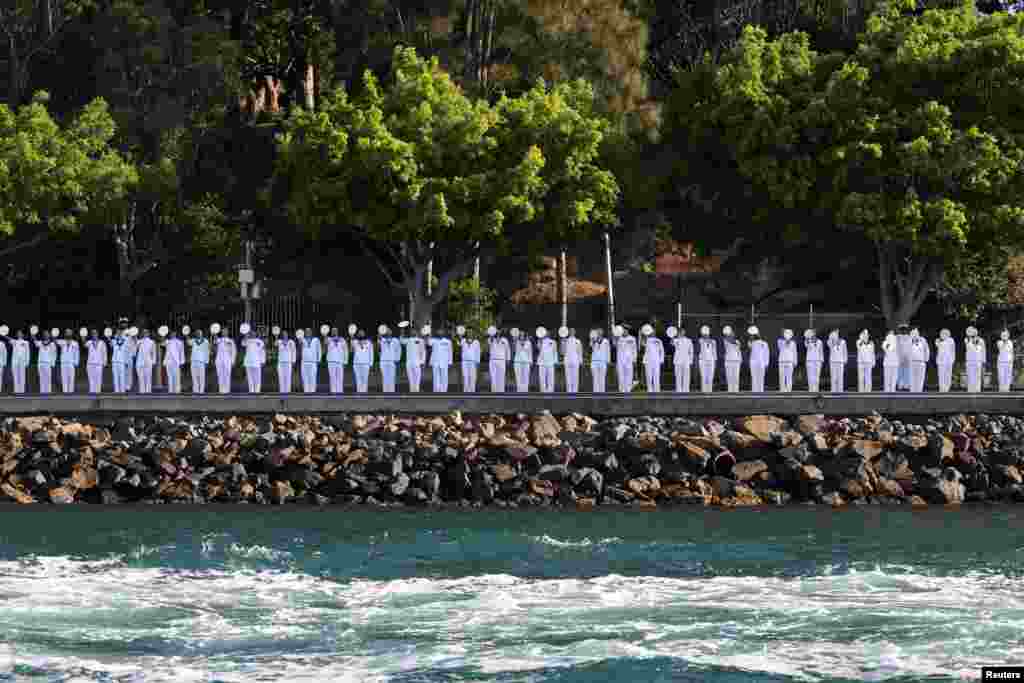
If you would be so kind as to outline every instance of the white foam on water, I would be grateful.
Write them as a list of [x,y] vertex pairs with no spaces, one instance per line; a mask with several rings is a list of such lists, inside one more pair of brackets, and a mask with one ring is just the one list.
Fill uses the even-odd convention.
[[[288,571],[227,570],[182,572],[133,566],[131,557],[88,562],[67,557],[33,557],[0,563],[0,594],[7,596],[0,611],[0,675],[19,665],[60,673],[69,681],[105,671],[115,682],[136,677],[147,683],[271,680],[306,681],[382,681],[404,672],[472,670],[486,674],[578,666],[619,659],[672,658],[707,667],[727,667],[812,681],[838,677],[875,682],[897,677],[973,678],[996,652],[1003,663],[1024,660],[1024,579],[978,573],[945,578],[912,573],[912,568],[853,571],[801,578],[730,577],[686,578],[607,576],[590,579],[529,580],[508,575],[486,575],[452,579],[355,580],[340,582]],[[244,557],[279,557],[260,545],[232,550]]]
[[595,545],[600,546],[620,543],[623,539],[616,537],[611,537],[593,541],[589,538],[585,538],[575,541],[557,539],[547,535],[531,536],[528,538],[537,543],[562,548],[577,548],[590,547]]

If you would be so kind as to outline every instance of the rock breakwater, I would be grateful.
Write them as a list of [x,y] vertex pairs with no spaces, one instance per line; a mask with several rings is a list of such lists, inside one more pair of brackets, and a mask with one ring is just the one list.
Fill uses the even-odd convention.
[[557,506],[584,509],[611,506],[663,507],[675,505],[745,506],[796,503],[831,505],[892,504],[920,505],[994,501],[1024,501],[1024,419],[1008,416],[964,415],[913,422],[875,415],[859,418],[750,416],[736,419],[622,418],[596,420],[584,415],[463,415],[457,412],[432,418],[383,415],[236,417],[123,417],[105,420],[44,417],[8,418],[0,422],[0,501],[23,503],[86,504],[146,503],[361,504],[396,507],[441,505],[521,507]]

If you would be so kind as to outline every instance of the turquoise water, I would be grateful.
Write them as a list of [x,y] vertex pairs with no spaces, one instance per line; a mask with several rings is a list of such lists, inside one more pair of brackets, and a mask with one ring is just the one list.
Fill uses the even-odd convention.
[[958,680],[978,678],[982,664],[1024,664],[1024,509],[1009,507],[918,511],[863,509],[835,512],[817,509],[575,512],[503,511],[394,511],[276,508],[187,508],[162,506],[139,508],[0,508],[0,681],[204,682],[267,681],[559,681],[737,681]]

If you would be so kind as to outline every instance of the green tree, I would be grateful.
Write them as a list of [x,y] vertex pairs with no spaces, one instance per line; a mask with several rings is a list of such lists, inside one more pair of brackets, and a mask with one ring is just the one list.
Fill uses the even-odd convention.
[[[428,321],[435,306],[446,296],[450,281],[464,275],[484,246],[502,248],[508,244],[508,228],[530,225],[539,214],[547,216],[551,225],[578,226],[606,218],[614,206],[615,181],[595,167],[588,145],[600,143],[600,125],[572,106],[586,91],[580,84],[550,89],[540,85],[519,99],[504,98],[497,106],[467,98],[436,62],[421,60],[412,49],[397,48],[391,78],[386,90],[367,71],[362,92],[352,99],[341,89],[326,99],[320,112],[294,111],[280,137],[276,187],[294,221],[316,236],[325,228],[346,226],[363,239],[391,286],[410,292],[416,326]],[[427,296],[423,282],[430,264],[438,275],[437,287]],[[554,188],[558,201],[544,201]],[[375,249],[381,249],[388,258],[380,258]]]
[[785,230],[796,237],[838,227],[874,249],[882,311],[891,325],[911,318],[949,272],[964,282],[963,266],[972,263],[1006,263],[1010,250],[1024,239],[1024,208],[1021,204],[1024,123],[1011,112],[1024,94],[1024,86],[1008,67],[1024,49],[1024,17],[1001,14],[982,16],[968,3],[954,10],[929,10],[922,15],[902,14],[896,5],[886,5],[868,20],[868,28],[855,56],[821,55],[811,50],[807,34],[791,33],[769,42],[763,29],[747,27],[737,48],[719,68],[709,63],[682,77],[673,102],[673,119],[691,140],[718,139],[726,156],[750,184],[793,217]]

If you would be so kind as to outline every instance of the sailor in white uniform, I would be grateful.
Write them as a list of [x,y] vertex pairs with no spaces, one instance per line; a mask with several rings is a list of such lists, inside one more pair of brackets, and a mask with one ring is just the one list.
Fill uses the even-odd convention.
[[999,388],[1000,392],[1010,392],[1013,376],[1014,352],[1014,345],[1008,330],[1003,330],[997,343],[998,354],[997,361],[997,365]]
[[807,376],[808,391],[817,393],[820,389],[820,382],[821,372],[824,361],[824,348],[822,342],[817,336],[815,330],[811,329],[807,329],[804,334],[805,340],[805,365]]
[[64,394],[74,393],[76,369],[80,361],[80,346],[78,340],[74,338],[71,329],[66,329],[64,333],[64,338],[58,342],[60,350],[60,360],[62,387]]
[[132,347],[128,343],[128,339],[127,328],[122,327],[118,332],[111,340],[111,362],[114,390],[115,393],[125,393],[127,389],[128,359]]
[[605,338],[601,329],[591,330],[591,358],[592,392],[597,393],[604,393],[606,389],[607,369],[611,359],[611,349],[609,341]]
[[699,349],[698,361],[701,378],[701,390],[704,394],[713,392],[714,378],[717,361],[717,343],[710,335],[710,328],[707,326],[702,326],[700,330]]
[[374,348],[371,340],[367,339],[365,331],[359,328],[356,334],[352,352],[353,362],[353,369],[356,379],[356,392],[365,394],[368,390],[368,384],[370,369],[374,362]]
[[0,328],[0,337],[4,338],[0,340],[0,393],[3,389],[4,376],[6,368],[8,364],[8,354],[9,356],[7,345],[9,329],[7,325],[2,325]]
[[[124,392],[131,391],[137,370],[138,346],[140,341],[137,336],[137,328],[132,328],[136,334],[127,334],[125,344],[128,348],[128,353],[125,365],[125,377]],[[127,319],[123,319],[125,325],[127,326]]]
[[44,330],[41,334],[41,339],[34,342],[38,350],[37,362],[38,368],[40,393],[48,395],[51,391],[52,370],[57,363],[57,352],[58,348],[51,337],[49,332]]
[[480,343],[472,329],[468,330],[461,328],[460,341],[460,356],[463,386],[463,392],[468,393],[475,393],[476,384],[481,355]]
[[204,394],[208,367],[210,360],[211,346],[210,341],[206,339],[202,329],[196,329],[188,342],[191,350],[190,361],[190,376],[193,394]]
[[829,353],[831,392],[836,393],[842,393],[844,390],[845,368],[848,360],[848,351],[845,339],[841,338],[838,330],[833,330],[829,336]]
[[900,363],[897,378],[897,390],[905,390],[909,392],[911,383],[910,352],[909,348],[910,342],[910,328],[908,324],[904,323],[898,326],[897,331],[897,345],[899,352]]
[[946,393],[950,391],[952,385],[953,367],[956,357],[956,346],[955,341],[952,337],[949,329],[942,329],[938,340],[936,340],[936,361],[938,373],[939,387],[939,393]]
[[643,363],[645,370],[645,378],[646,390],[651,393],[660,393],[660,382],[662,365],[665,359],[664,345],[661,339],[656,336],[653,326],[646,323],[641,329],[644,350]]
[[505,387],[507,364],[512,355],[508,339],[495,327],[491,326],[487,331],[488,336],[489,368],[491,391],[495,393],[504,393]]
[[883,388],[885,392],[892,393],[897,390],[897,386],[900,363],[900,350],[898,337],[891,329],[882,343],[883,353]]
[[106,343],[99,336],[98,330],[93,329],[90,334],[90,339],[86,342],[87,362],[86,367],[89,385],[89,392],[93,394],[101,393],[104,367],[108,364],[108,352]]
[[751,380],[751,392],[763,393],[765,389],[765,376],[770,360],[770,349],[768,343],[762,339],[756,326],[750,326],[747,331],[749,339],[748,344],[750,351],[749,361]]
[[783,332],[783,338],[778,340],[777,344],[779,356],[779,392],[791,392],[793,387],[793,381],[794,369],[798,361],[798,354],[797,345],[793,338],[793,331],[786,328]]
[[433,391],[441,393],[448,391],[449,380],[448,375],[450,366],[452,365],[454,353],[452,341],[446,336],[444,329],[439,329],[437,334],[430,342],[431,349],[430,360],[432,375]]
[[338,327],[332,327],[329,335],[326,339],[326,359],[329,377],[329,385],[331,394],[338,394],[343,393],[344,377],[344,370],[348,362],[349,350],[348,342],[340,333]]
[[627,393],[631,392],[634,385],[634,370],[638,354],[638,347],[636,338],[632,335],[629,326],[619,324],[618,328],[620,332],[616,342],[616,366],[618,378],[618,388],[620,392]]
[[[410,335],[402,339],[406,347],[405,354],[407,375],[410,391],[414,393],[420,392],[422,373],[422,369],[426,361],[426,340],[430,331],[429,326],[424,326],[421,330],[421,336]],[[400,323],[400,327],[405,330],[409,323],[404,324]]]
[[220,335],[216,340],[216,355],[215,362],[218,381],[218,387],[221,394],[230,394],[232,372],[237,356],[237,346],[235,342],[227,333],[227,329],[221,328]]
[[580,368],[583,360],[582,345],[573,328],[567,328],[563,326],[559,330],[559,335],[562,339],[561,346],[562,361],[565,374],[565,392],[574,394],[578,392]]
[[155,341],[150,337],[150,333],[148,329],[144,329],[140,340],[137,347],[136,360],[136,371],[138,375],[139,383],[139,393],[146,394],[152,393],[153,373],[153,369],[157,362],[157,349]]
[[291,338],[286,330],[278,330],[277,339],[275,343],[277,351],[277,373],[279,393],[290,393],[293,375],[294,365],[297,359],[298,351],[295,340]]
[[872,391],[872,382],[873,370],[876,363],[876,354],[874,342],[870,338],[869,332],[863,329],[858,338],[857,347],[858,391],[863,393]]
[[266,359],[265,343],[251,329],[242,343],[245,349],[244,365],[246,369],[249,393],[260,393],[261,389],[262,369]]
[[982,388],[981,384],[983,367],[986,362],[986,348],[984,340],[979,337],[977,329],[972,326],[966,329],[967,337],[965,341],[965,358],[967,377],[967,391],[974,393],[981,392]]
[[911,343],[909,348],[911,363],[911,391],[915,393],[920,393],[924,391],[924,386],[926,375],[927,364],[930,359],[930,350],[928,342],[920,335],[916,328],[911,331]]
[[538,339],[537,360],[540,393],[553,393],[555,382],[555,366],[558,360],[557,342],[547,336],[547,330],[543,327],[537,327],[536,334]]
[[526,335],[521,333],[516,327],[511,330],[511,335],[514,341],[514,371],[518,393],[527,393],[529,390],[531,368],[533,361],[533,346],[531,341]]
[[[302,364],[301,371],[304,393],[315,393],[318,386],[318,373],[319,365],[322,359],[322,349],[320,340],[313,335],[311,327],[302,331],[300,342],[302,357]],[[299,336],[297,331],[296,336]]]
[[24,338],[24,333],[19,329],[16,334],[16,338],[12,341],[11,362],[14,386],[14,390],[16,394],[24,393],[26,384],[26,375],[30,357],[30,342]]
[[736,393],[740,391],[740,374],[742,362],[742,353],[740,341],[736,337],[731,326],[723,326],[724,365],[727,383],[727,392]]
[[401,360],[402,352],[402,343],[392,335],[390,327],[382,324],[383,334],[380,344],[380,366],[382,378],[382,390],[387,393],[395,393],[396,387],[397,368]]
[[181,393],[181,368],[185,361],[185,353],[183,341],[178,336],[176,330],[170,330],[170,336],[166,344],[166,349],[163,363],[166,369],[168,380],[168,393],[177,394]]
[[694,357],[692,341],[685,334],[685,330],[678,330],[672,325],[666,331],[667,336],[672,340],[675,389],[676,393],[689,393],[691,384],[691,369]]

